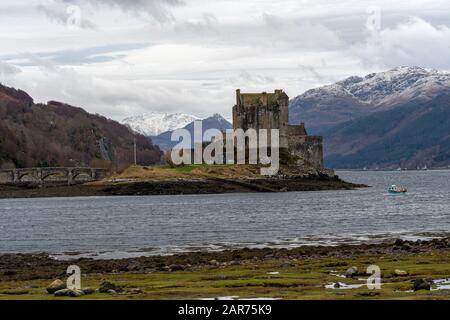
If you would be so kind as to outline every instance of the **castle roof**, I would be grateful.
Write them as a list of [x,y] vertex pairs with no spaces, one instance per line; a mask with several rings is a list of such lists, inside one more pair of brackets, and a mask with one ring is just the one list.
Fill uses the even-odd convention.
[[276,90],[272,93],[268,93],[264,92],[260,93],[241,93],[239,89],[236,92],[236,96],[237,100],[236,104],[242,106],[246,107],[255,106],[274,106],[279,105],[279,100],[288,100],[289,98],[283,90]]

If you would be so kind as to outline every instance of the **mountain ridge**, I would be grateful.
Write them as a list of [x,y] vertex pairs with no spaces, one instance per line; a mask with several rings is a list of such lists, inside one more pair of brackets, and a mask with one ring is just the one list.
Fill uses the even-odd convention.
[[136,132],[140,133],[147,136],[156,136],[164,132],[176,129],[181,128],[195,120],[201,120],[200,118],[193,115],[181,113],[148,112],[141,115],[129,117],[122,120],[121,122],[129,127]]
[[418,67],[398,67],[387,71],[369,74],[363,77],[357,76],[352,76],[332,84],[309,90],[291,100],[290,107],[290,120],[298,122],[305,122],[307,126],[313,133],[322,134],[331,128],[344,122],[368,115],[375,112],[391,109],[409,101],[425,102],[431,100],[441,92],[450,88],[450,74],[433,70],[428,70]]
[[[202,122],[202,134],[209,129],[214,129],[223,130],[232,129],[232,124],[222,116],[217,113],[211,116],[206,118],[202,120],[197,120]],[[161,135],[151,137],[153,142],[161,148],[161,149],[166,151],[170,149],[179,143],[171,141],[171,137],[173,130],[169,130],[160,134]],[[189,131],[192,138],[194,134],[194,121],[182,127]],[[190,147],[187,144],[186,147]],[[181,129],[180,127],[176,129]]]

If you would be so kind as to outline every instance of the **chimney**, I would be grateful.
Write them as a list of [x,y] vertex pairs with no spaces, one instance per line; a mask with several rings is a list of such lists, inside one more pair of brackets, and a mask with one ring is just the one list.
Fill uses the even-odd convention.
[[241,105],[240,100],[240,89],[237,89],[236,92],[236,105],[240,106]]

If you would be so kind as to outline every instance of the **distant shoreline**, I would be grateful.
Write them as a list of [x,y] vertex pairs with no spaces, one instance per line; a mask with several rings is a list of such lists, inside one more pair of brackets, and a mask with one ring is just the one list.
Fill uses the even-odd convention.
[[160,195],[206,194],[244,193],[253,192],[283,192],[306,191],[345,190],[352,190],[357,188],[368,187],[365,185],[352,183],[341,180],[339,177],[319,176],[315,177],[262,178],[252,179],[228,179],[216,177],[212,177],[204,179],[181,179],[169,180],[125,182],[115,183],[97,183],[79,184],[71,186],[60,183],[55,183],[42,187],[34,184],[8,185],[0,185],[0,199],[15,198],[34,198],[67,197],[110,196],[137,196]]

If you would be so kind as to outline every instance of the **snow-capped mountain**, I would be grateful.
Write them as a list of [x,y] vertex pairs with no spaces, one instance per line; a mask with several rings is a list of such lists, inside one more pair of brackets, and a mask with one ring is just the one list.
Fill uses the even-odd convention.
[[310,133],[320,134],[324,136],[325,165],[335,168],[388,168],[447,167],[450,163],[450,74],[416,67],[399,67],[385,72],[373,73],[363,77],[353,76],[333,84],[310,90],[292,100],[290,108],[290,121],[295,122],[305,122]]
[[291,120],[305,122],[313,132],[324,132],[337,124],[376,112],[390,109],[409,101],[426,102],[434,98],[442,92],[450,89],[450,74],[416,67],[399,67],[388,71],[370,74],[363,77],[353,76],[333,84],[310,90],[295,98],[291,101],[290,112]]
[[170,113],[150,112],[142,115],[127,118],[122,121],[122,123],[128,126],[133,130],[139,133],[143,134],[147,136],[155,136],[167,131],[174,130],[178,128],[183,128],[188,124],[196,120],[202,120],[195,116],[187,114],[177,113]]
[[[227,120],[219,114],[214,114],[213,116],[206,118],[202,120],[202,129],[203,133],[209,129],[217,129],[223,131],[227,130],[232,128],[232,124]],[[178,142],[171,141],[172,131],[167,131],[162,133],[157,136],[152,137],[153,143],[159,146],[163,150],[169,150],[175,146]],[[194,122],[192,122],[183,127],[183,128],[189,131],[192,138],[194,135]]]

